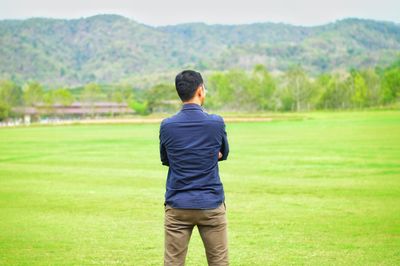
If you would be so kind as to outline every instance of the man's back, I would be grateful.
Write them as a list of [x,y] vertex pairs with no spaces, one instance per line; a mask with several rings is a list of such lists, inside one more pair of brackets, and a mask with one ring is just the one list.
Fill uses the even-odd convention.
[[[229,148],[224,120],[221,116],[205,112],[200,105],[193,103],[188,103],[183,105],[181,110],[173,116],[163,120],[160,127],[160,153],[162,164],[169,166],[166,186],[165,203],[175,208],[200,209],[210,209],[218,207],[225,201],[224,190],[219,176],[218,161],[226,160],[229,152]],[[220,150],[223,156],[219,159],[218,156]]]
[[165,239],[164,266],[184,265],[190,238],[194,227],[197,226],[204,244],[208,265],[229,266],[226,208],[224,190],[219,176],[218,161],[227,159],[229,148],[223,118],[217,115],[206,113],[202,107],[205,101],[207,91],[201,73],[191,70],[184,70],[175,77],[175,85],[178,95],[183,103],[181,110],[171,117],[164,119],[160,126],[160,155],[162,164],[169,167],[166,185],[164,208],[165,213],[164,222]]

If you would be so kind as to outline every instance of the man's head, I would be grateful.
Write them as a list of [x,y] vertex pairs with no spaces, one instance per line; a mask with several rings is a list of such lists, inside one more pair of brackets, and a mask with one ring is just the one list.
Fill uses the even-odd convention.
[[200,73],[192,70],[184,70],[176,76],[175,81],[175,86],[178,94],[183,103],[191,102],[196,103],[203,105],[205,100],[205,96],[206,92],[202,77]]

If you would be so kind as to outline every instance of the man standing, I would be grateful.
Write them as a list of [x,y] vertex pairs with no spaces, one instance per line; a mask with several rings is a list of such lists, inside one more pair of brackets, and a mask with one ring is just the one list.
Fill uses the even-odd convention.
[[201,74],[191,70],[186,70],[176,75],[175,82],[176,90],[183,103],[180,111],[174,115],[165,119],[161,122],[159,135],[160,141],[160,156],[162,164],[169,167],[166,184],[165,203],[165,218],[164,222],[165,238],[164,265],[171,265],[175,266],[184,265],[189,243],[193,228],[196,224],[204,245],[208,265],[229,265],[228,258],[228,247],[226,209],[224,190],[219,176],[218,161],[227,160],[229,148],[223,117],[215,114],[209,114],[203,110],[206,93],[206,89]]

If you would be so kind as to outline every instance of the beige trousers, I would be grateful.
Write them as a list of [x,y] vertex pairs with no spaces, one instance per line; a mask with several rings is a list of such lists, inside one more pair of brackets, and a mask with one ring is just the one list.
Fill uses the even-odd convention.
[[185,260],[192,231],[196,224],[205,248],[208,265],[213,266],[224,266],[229,265],[228,258],[227,222],[226,213],[226,206],[224,201],[220,206],[214,209],[208,209],[204,210],[198,209],[182,209],[174,208],[167,204],[165,207],[165,218],[164,222],[165,238],[164,266],[178,266],[185,265]]

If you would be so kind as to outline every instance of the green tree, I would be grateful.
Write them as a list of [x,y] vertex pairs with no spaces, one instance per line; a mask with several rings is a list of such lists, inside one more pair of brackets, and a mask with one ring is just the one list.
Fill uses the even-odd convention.
[[0,80],[0,121],[9,118],[9,117],[14,115],[12,108],[17,106],[21,104],[22,92],[21,88],[18,86],[13,82],[9,80]]
[[316,79],[315,83],[318,93],[318,98],[316,102],[316,107],[319,109],[342,109],[346,106],[348,101],[348,97],[346,83],[341,79],[339,75],[323,74]]
[[118,103],[120,103],[124,102],[125,99],[124,98],[123,94],[118,90],[114,90],[112,93],[111,97],[111,101]]
[[46,105],[46,108],[48,113],[53,113],[53,115],[55,111],[54,106],[55,104],[59,104],[63,106],[68,106],[72,104],[74,100],[74,96],[72,94],[69,89],[63,88],[57,88],[59,89],[51,90],[49,91],[44,94],[43,100]]
[[22,102],[22,91],[20,87],[18,86],[13,82],[9,80],[0,80],[0,101],[12,107],[20,105]]
[[150,111],[148,107],[148,103],[147,101],[141,102],[137,102],[139,101],[132,100],[129,104],[130,108],[136,112],[137,114],[142,115],[147,115],[151,112]]
[[314,93],[314,88],[311,83],[306,73],[303,68],[299,65],[290,68],[285,74],[286,84],[286,88],[284,91],[284,96],[286,103],[293,102],[294,104],[291,109],[293,110],[300,111],[306,109],[310,109],[308,104]]
[[11,110],[10,106],[3,102],[0,102],[0,121],[3,121],[9,118]]
[[238,69],[234,69],[227,72],[227,77],[230,84],[230,88],[227,92],[231,92],[230,97],[231,101],[227,102],[228,109],[236,111],[242,110],[247,111],[258,109],[257,103],[254,102],[254,98],[251,93],[252,93],[251,88],[253,86],[251,78],[245,71]]
[[146,104],[149,112],[151,113],[157,111],[170,111],[177,110],[181,102],[178,97],[176,90],[174,86],[169,84],[160,83],[147,90],[145,93],[145,99],[141,104]]
[[380,86],[381,82],[379,76],[374,69],[368,68],[370,69],[361,70],[360,73],[364,80],[367,87],[368,95],[367,93],[366,105],[369,106],[375,106],[379,105],[381,96],[380,95],[381,91],[380,90]]
[[279,109],[283,111],[293,111],[295,108],[295,100],[292,93],[288,88],[289,87],[285,87],[279,91],[279,97],[281,105]]
[[259,110],[273,109],[274,105],[272,97],[276,89],[276,85],[275,82],[267,70],[264,65],[258,65],[255,66],[251,74],[250,79],[250,83],[248,87],[248,92],[251,96],[251,101],[256,104]]
[[33,81],[35,82],[30,82],[25,85],[23,89],[23,99],[26,106],[32,106],[39,103],[43,102],[44,90],[40,83]]
[[85,85],[81,96],[82,101],[92,103],[98,101],[102,98],[101,95],[102,92],[98,84],[94,83],[89,83]]
[[381,87],[381,95],[380,102],[384,104],[392,103],[399,100],[400,98],[400,67],[396,67],[389,69],[385,70],[384,74],[382,78]]
[[354,106],[361,108],[365,106],[366,106],[367,101],[368,97],[368,89],[364,79],[359,72],[355,72],[352,74],[353,84],[353,88],[352,93],[351,100]]
[[81,100],[89,105],[90,109],[90,116],[93,117],[95,113],[95,103],[101,99],[102,99],[102,92],[99,86],[95,83],[89,83],[85,85],[81,96]]
[[60,88],[53,91],[52,92],[52,96],[53,98],[55,103],[60,104],[64,106],[68,106],[72,104],[74,100],[74,98],[72,94],[69,89],[64,88]]
[[134,99],[134,95],[132,86],[128,84],[120,84],[116,86],[114,86],[110,96],[111,101],[119,103],[128,103],[133,101]]
[[222,72],[215,72],[209,76],[208,81],[207,88],[208,92],[207,97],[205,104],[206,108],[211,108],[220,109],[223,105],[231,100],[232,93],[227,93],[228,90],[232,91],[229,81],[226,74]]

